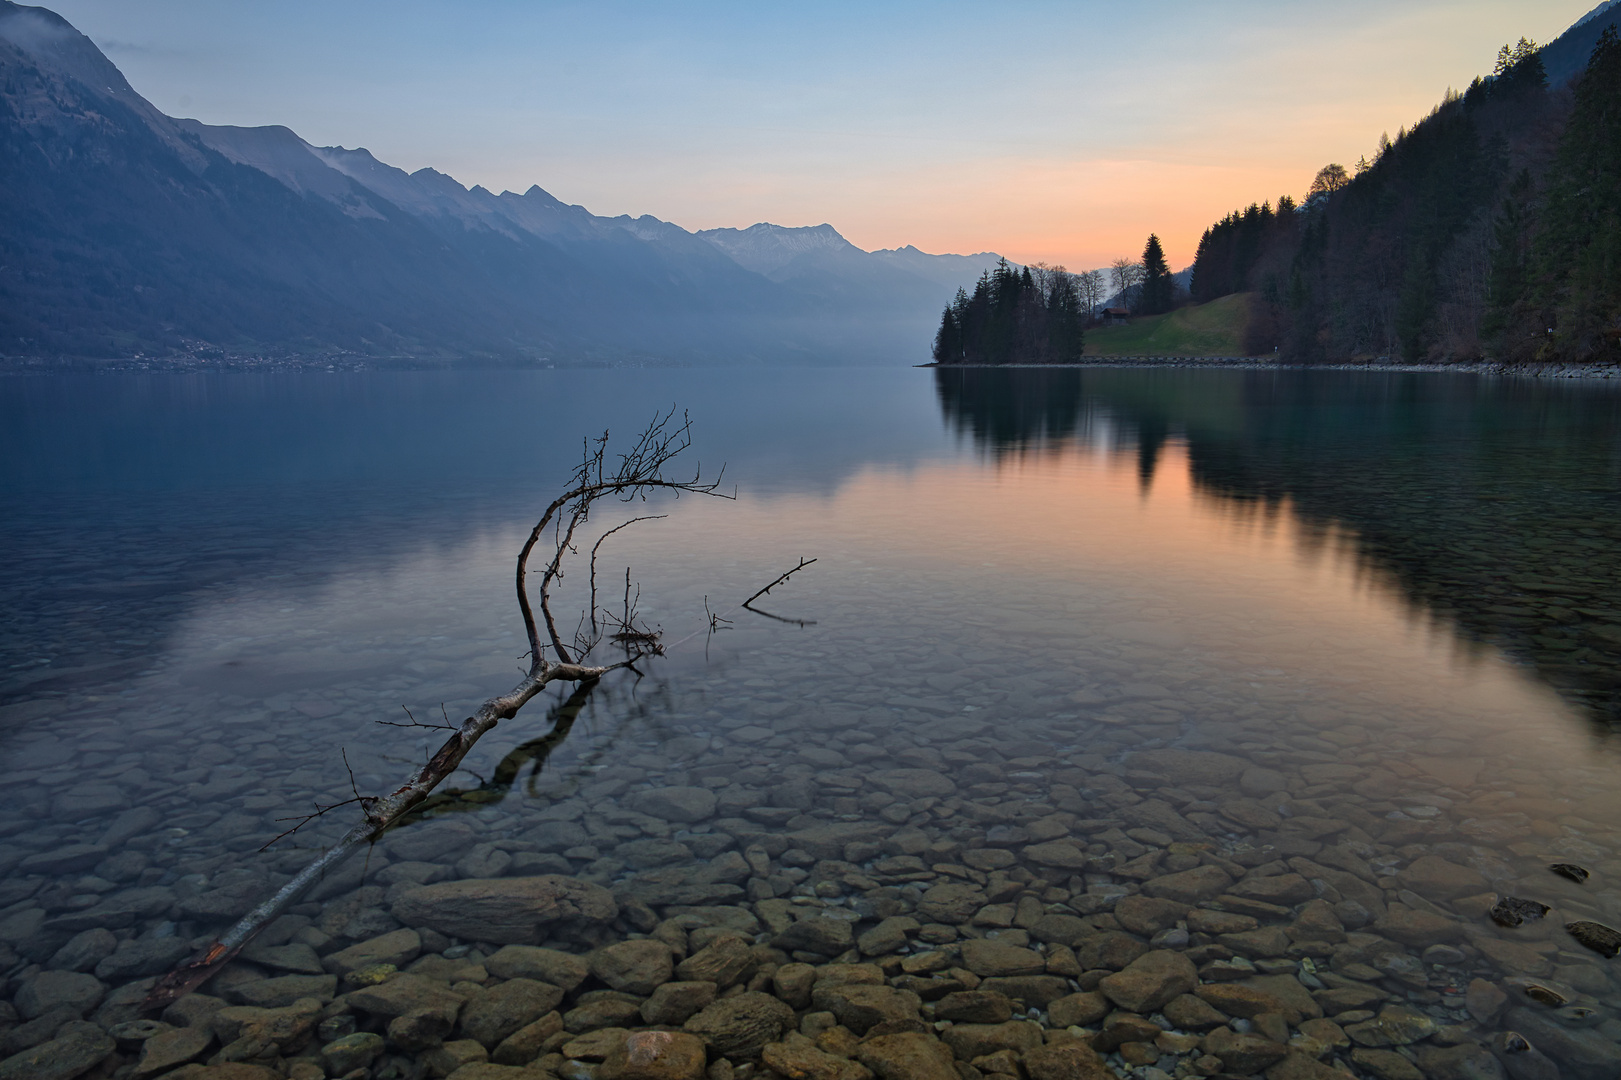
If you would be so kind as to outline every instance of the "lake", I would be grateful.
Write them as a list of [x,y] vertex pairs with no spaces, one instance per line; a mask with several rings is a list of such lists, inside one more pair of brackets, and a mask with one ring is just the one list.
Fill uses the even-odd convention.
[[[594,433],[626,438],[672,404],[692,416],[692,460],[737,498],[653,499],[624,513],[667,515],[616,534],[602,546],[604,589],[619,605],[627,574],[670,651],[575,698],[561,686],[486,736],[429,812],[320,885],[203,992],[231,1003],[281,1007],[370,985],[332,957],[368,955],[480,1000],[538,963],[651,936],[573,981],[542,1063],[576,1079],[593,1071],[587,1031],[710,1016],[730,982],[794,1001],[825,1048],[881,1022],[933,1032],[987,1075],[1008,1063],[987,1023],[1010,1000],[1015,1020],[1089,1033],[1117,1070],[1149,1079],[1273,1070],[1289,1080],[1335,1064],[1363,1076],[1614,1076],[1621,1067],[1621,983],[1601,932],[1565,924],[1621,922],[1621,394],[1603,385],[1442,374],[1103,369],[586,371],[10,378],[0,383],[0,744],[10,789],[0,813],[0,968],[22,1008],[5,1053],[43,1043],[69,1014],[128,1020],[143,987],[260,900],[356,820],[343,806],[259,850],[313,808],[392,788],[443,740],[423,725],[458,720],[520,679],[525,646],[511,587],[517,548]],[[504,885],[559,874],[612,891],[618,914],[540,917]],[[786,966],[860,961],[916,1000],[907,1017],[864,1015],[830,976]],[[319,1064],[319,1047],[355,1029],[384,1031],[388,1010],[362,995],[274,1054]],[[670,964],[740,937],[760,948],[689,1002]],[[427,1068],[448,1029],[418,1044],[401,1035],[371,1064],[379,1079]],[[495,931],[469,925],[457,906],[477,889],[531,914]],[[803,557],[817,561],[760,602],[777,620],[736,605]],[[584,604],[584,571],[565,580],[565,610]]]

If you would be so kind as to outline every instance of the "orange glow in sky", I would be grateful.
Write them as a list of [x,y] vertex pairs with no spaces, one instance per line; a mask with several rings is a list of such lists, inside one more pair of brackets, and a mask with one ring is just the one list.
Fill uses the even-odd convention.
[[1258,0],[1163,0],[1155,5],[1046,0],[1010,5],[822,0],[796,5],[659,4],[620,0],[589,4],[491,0],[219,5],[203,0],[59,0],[51,5],[97,42],[159,109],[216,124],[285,124],[316,145],[362,146],[407,171],[430,166],[469,186],[522,191],[534,184],[602,216],[651,214],[689,229],[829,223],[865,250],[912,245],[933,253],[989,251],[1086,270],[1141,251],[1150,230],[1160,235],[1173,267],[1189,263],[1202,230],[1228,211],[1287,192],[1299,199],[1320,166],[1372,153],[1381,134],[1416,122],[1452,89],[1490,72],[1499,46],[1525,36],[1546,43],[1588,11],[1593,0],[1349,0],[1327,5]]

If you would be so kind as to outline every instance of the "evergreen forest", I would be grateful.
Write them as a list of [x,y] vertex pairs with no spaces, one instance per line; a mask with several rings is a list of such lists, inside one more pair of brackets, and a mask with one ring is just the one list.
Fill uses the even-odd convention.
[[1334,164],[1323,169],[1300,205],[1285,197],[1232,213],[1206,230],[1198,246],[1190,289],[1196,303],[1243,291],[1255,294],[1245,349],[1305,362],[1354,358],[1436,362],[1486,357],[1508,361],[1596,362],[1621,360],[1621,40],[1606,28],[1583,71],[1566,86],[1550,87],[1539,48],[1525,40],[1501,50],[1494,72],[1447,98],[1415,126],[1381,139],[1374,157],[1357,162],[1354,172]]
[[960,288],[953,302],[944,309],[932,352],[936,364],[1072,363],[1081,360],[1086,310],[1075,276],[1060,267],[1027,267],[1017,271],[1003,259],[995,269],[982,274],[971,295]]

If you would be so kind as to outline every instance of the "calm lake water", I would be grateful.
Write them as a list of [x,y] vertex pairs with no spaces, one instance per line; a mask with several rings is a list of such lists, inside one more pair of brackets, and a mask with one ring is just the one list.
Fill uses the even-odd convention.
[[[1187,952],[1207,983],[1243,982],[1294,1002],[1293,1053],[1371,1077],[1481,1075],[1494,1059],[1528,1080],[1546,1056],[1568,1075],[1613,1077],[1621,1066],[1621,981],[1613,961],[1566,933],[1566,922],[1621,923],[1621,396],[1609,387],[1443,376],[1138,370],[929,372],[881,370],[17,378],[0,385],[0,750],[10,787],[0,811],[0,962],[8,998],[41,968],[91,971],[111,990],[164,970],[351,824],[345,808],[261,853],[289,817],[352,794],[389,788],[439,743],[434,733],[377,721],[457,719],[519,679],[524,648],[510,581],[518,544],[593,432],[629,435],[672,402],[692,414],[694,463],[736,485],[736,501],[690,498],[631,511],[669,515],[615,535],[602,552],[617,590],[628,566],[671,654],[596,688],[570,722],[561,690],[485,737],[431,820],[402,830],[265,939],[327,952],[401,927],[396,902],[423,883],[562,872],[602,884],[666,917],[730,927],[830,960],[887,916],[915,916],[902,955],[939,951],[978,977],[960,942],[984,935],[1042,955],[1051,983],[995,982],[1047,1026],[1108,1024],[1056,1006],[1151,946]],[[723,631],[705,634],[705,606],[724,612],[802,557],[817,559],[766,605],[803,626],[733,611]],[[1117,1067],[1193,1076],[1210,1052],[1171,1041],[1113,1059]],[[501,944],[423,917],[424,953],[485,956]],[[292,970],[265,954],[209,992],[237,1001]],[[546,943],[576,952],[646,927],[560,927]],[[1501,928],[1486,910],[1507,895],[1553,906],[1546,918]],[[1144,1009],[1162,1030],[1199,1034],[1213,1026],[1182,1005]],[[1232,1031],[1272,1030],[1229,1001]],[[1547,869],[1561,862],[1591,871],[1582,885]],[[1536,1048],[1516,1055],[1500,1039],[1512,1029]]]

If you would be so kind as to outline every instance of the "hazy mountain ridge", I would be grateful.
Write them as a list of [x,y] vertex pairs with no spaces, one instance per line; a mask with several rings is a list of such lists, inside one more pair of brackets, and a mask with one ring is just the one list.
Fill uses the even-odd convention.
[[920,361],[940,305],[997,258],[863,252],[827,225],[798,229],[769,225],[696,234],[651,216],[602,218],[533,187],[521,194],[466,187],[432,168],[407,174],[361,149],[313,146],[286,127],[233,128],[168,117],[140,97],[95,45],[53,12],[0,1],[0,181],[9,196],[0,217],[0,354],[97,356],[189,350],[457,355],[569,359]]

